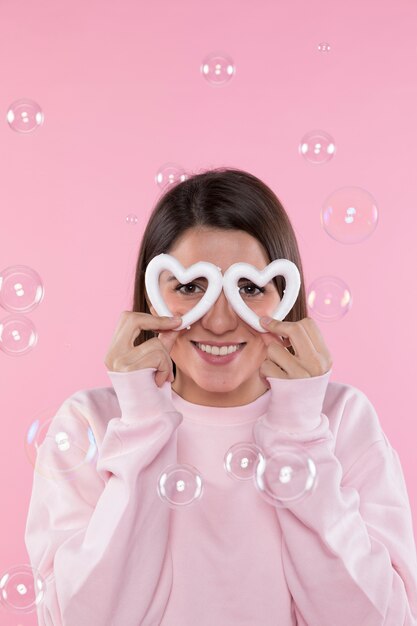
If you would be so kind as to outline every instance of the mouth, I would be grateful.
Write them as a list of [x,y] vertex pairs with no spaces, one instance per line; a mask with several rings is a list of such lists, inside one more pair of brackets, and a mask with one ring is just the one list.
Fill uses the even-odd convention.
[[239,357],[247,342],[236,344],[228,344],[238,346],[235,350],[229,353],[223,354],[215,354],[202,350],[198,342],[191,341],[195,349],[198,354],[205,362],[213,364],[226,364],[235,359]]

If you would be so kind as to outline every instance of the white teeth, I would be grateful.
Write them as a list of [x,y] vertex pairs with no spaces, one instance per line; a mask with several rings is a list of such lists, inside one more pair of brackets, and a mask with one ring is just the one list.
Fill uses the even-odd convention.
[[197,345],[201,350],[214,355],[223,355],[230,354],[234,352],[239,349],[239,345],[224,346],[220,347],[216,346],[212,346],[205,344],[197,343]]

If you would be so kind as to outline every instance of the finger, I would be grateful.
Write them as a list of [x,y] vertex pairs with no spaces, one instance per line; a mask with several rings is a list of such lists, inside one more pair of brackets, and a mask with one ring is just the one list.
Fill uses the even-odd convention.
[[269,324],[261,323],[271,334],[277,337],[281,336],[288,338],[295,351],[295,356],[300,357],[300,353],[308,355],[316,352],[315,348],[304,326],[297,322],[284,322],[273,319]]
[[158,338],[166,350],[169,355],[177,339],[180,334],[178,331],[167,331],[169,330],[158,333]]
[[308,371],[306,368],[307,363],[298,361],[295,356],[290,353],[286,348],[276,342],[274,342],[268,347],[267,358],[272,364],[276,365],[286,372],[291,378],[302,378],[311,375],[310,370],[310,365]]
[[[168,353],[165,348],[157,338],[154,338],[144,343],[144,347],[147,344],[154,344],[146,346],[152,354],[153,367],[156,369],[155,376],[155,382],[160,388],[166,381],[170,379],[173,370],[172,363]],[[148,356],[144,355],[141,359],[143,363]],[[155,348],[155,343],[152,342],[156,342],[158,348]],[[138,364],[137,362],[134,367],[137,368]]]
[[136,339],[142,330],[149,330],[156,331],[164,329],[169,329],[181,325],[181,320],[177,321],[172,317],[164,316],[154,316],[145,313],[131,312],[124,312],[129,314],[124,316],[123,316],[117,333],[115,339],[120,347],[126,351],[132,347]]
[[[277,342],[285,347],[286,347],[284,340],[279,336],[269,333],[261,333],[262,338],[266,346],[270,346],[269,345],[274,342],[277,343]],[[287,343],[289,343],[289,340],[285,338]]]
[[306,317],[299,322],[303,325],[311,340],[316,350],[320,353],[331,359],[331,356],[327,346],[319,329],[316,323],[312,318]]
[[144,342],[140,347],[140,357],[138,353],[139,346],[135,347],[123,356],[123,370],[121,367],[119,371],[131,371],[151,367],[156,369],[155,376],[155,381],[159,386],[169,379],[172,373],[172,362],[168,353],[160,341],[155,337]]
[[113,360],[118,369],[122,372],[125,367],[127,371],[144,367],[143,362],[153,362],[152,367],[158,367],[163,359],[169,360],[169,356],[166,351],[165,347],[155,337],[144,342],[139,346],[132,347],[124,353],[118,352]]
[[281,368],[270,360],[266,358],[259,369],[260,377],[264,379],[266,384],[270,386],[269,381],[266,380],[266,377],[286,379],[289,378],[288,374]]

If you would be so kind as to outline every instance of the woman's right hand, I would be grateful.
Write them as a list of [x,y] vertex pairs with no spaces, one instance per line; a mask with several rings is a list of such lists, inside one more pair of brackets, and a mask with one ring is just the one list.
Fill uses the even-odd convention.
[[[174,379],[170,352],[178,336],[178,331],[172,330],[181,324],[181,317],[176,318],[164,316],[162,317],[140,312],[123,311],[121,315],[108,351],[105,357],[104,363],[109,371],[124,372],[148,368],[156,368],[155,381],[160,388],[168,379],[171,383]],[[133,343],[142,330],[160,331],[160,336],[149,339],[136,347]]]

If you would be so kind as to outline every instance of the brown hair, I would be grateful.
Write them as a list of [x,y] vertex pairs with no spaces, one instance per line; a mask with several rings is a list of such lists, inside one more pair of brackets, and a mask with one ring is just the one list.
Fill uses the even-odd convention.
[[[276,259],[285,258],[294,262],[300,271],[301,287],[297,300],[284,320],[297,321],[307,317],[305,285],[300,254],[294,231],[288,216],[278,198],[268,186],[255,176],[243,170],[228,168],[217,168],[202,173],[193,175],[172,187],[159,199],[151,214],[142,238],[136,269],[132,311],[150,313],[145,294],[145,271],[148,264],[155,256],[169,251],[179,237],[188,229],[195,227],[206,227],[245,231],[258,240],[265,249],[270,262]],[[135,347],[158,334],[144,329],[134,341]],[[282,299],[285,281],[281,275],[273,279],[279,294]]]

